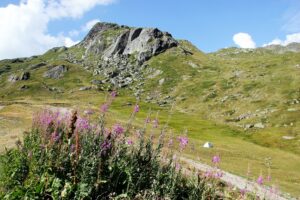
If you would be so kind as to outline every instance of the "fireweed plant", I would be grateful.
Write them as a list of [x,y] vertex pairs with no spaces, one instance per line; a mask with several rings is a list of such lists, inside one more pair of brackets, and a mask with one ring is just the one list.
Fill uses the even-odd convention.
[[[158,142],[154,143],[151,137],[145,135],[146,125],[153,123],[153,128],[158,128],[158,121],[157,117],[152,121],[149,115],[145,121],[144,128],[132,131],[130,125],[124,126],[119,123],[109,127],[105,124],[105,118],[111,104],[117,96],[117,92],[112,92],[107,101],[99,107],[99,119],[97,124],[93,124],[86,118],[81,116],[75,111],[71,113],[63,113],[46,110],[36,113],[33,120],[32,130],[24,134],[23,142],[17,140],[16,148],[8,150],[0,157],[0,199],[126,199],[224,199],[226,194],[225,187],[218,181],[210,181],[221,178],[222,174],[218,171],[208,173],[201,173],[191,170],[188,176],[184,173],[172,151],[163,154],[162,148],[166,149],[176,145],[183,152],[188,144],[188,139],[185,135],[174,139],[164,138],[164,129],[162,129]],[[133,108],[133,112],[129,119],[130,124],[141,109],[137,103]],[[221,160],[217,155],[212,162],[217,165]],[[84,116],[98,113],[90,110]],[[231,197],[238,198],[240,194],[231,193]]]

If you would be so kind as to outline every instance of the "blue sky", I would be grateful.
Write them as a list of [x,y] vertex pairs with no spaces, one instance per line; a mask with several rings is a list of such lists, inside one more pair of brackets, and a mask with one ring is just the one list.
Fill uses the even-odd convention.
[[[130,26],[157,27],[172,34],[175,38],[188,40],[195,44],[198,48],[206,52],[216,51],[221,48],[233,46],[238,46],[244,48],[252,48],[262,46],[266,44],[281,44],[285,45],[291,42],[300,42],[300,0],[187,0],[183,1],[177,0],[78,0],[54,0],[50,1],[42,0],[1,0],[0,5],[0,27],[3,33],[0,33],[0,58],[23,56],[42,53],[48,48],[59,45],[71,45],[80,40],[86,35],[88,28],[97,21],[113,22]],[[27,47],[19,46],[24,43]]]

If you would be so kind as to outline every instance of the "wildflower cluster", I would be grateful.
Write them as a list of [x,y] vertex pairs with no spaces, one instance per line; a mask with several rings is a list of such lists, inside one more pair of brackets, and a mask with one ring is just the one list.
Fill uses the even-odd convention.
[[[93,110],[85,110],[83,117],[76,112],[59,113],[47,110],[35,114],[32,130],[24,135],[24,141],[17,144],[18,148],[9,150],[4,155],[0,155],[0,160],[3,167],[0,176],[0,199],[142,199],[220,199],[223,188],[216,185],[207,184],[207,179],[199,175],[195,177],[188,177],[182,173],[181,163],[171,154],[163,158],[162,151],[164,142],[162,133],[158,144],[154,144],[153,135],[147,137],[144,129],[136,130],[132,133],[119,122],[109,127],[104,123],[105,115],[117,93],[112,92],[108,101],[101,106],[99,122],[93,125],[86,117],[95,114]],[[188,144],[188,139],[185,135],[178,138],[180,151],[184,150]],[[134,105],[132,117],[140,111],[140,106]],[[153,128],[158,128],[158,119],[153,120]],[[220,162],[220,158],[213,158],[214,163]],[[173,145],[172,137],[169,142],[168,147]],[[222,173],[216,172],[216,177],[221,177]],[[146,123],[151,123],[150,118],[146,118]]]

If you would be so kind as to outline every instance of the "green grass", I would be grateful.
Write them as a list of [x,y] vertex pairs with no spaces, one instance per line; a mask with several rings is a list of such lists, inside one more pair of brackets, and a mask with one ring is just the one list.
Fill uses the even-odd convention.
[[[291,104],[292,100],[296,99],[300,100],[300,70],[294,66],[300,63],[299,53],[274,54],[269,51],[261,50],[243,53],[235,53],[236,49],[226,49],[210,54],[203,54],[187,41],[180,41],[180,47],[171,49],[153,58],[147,62],[148,66],[144,72],[145,79],[144,90],[140,103],[142,112],[138,114],[137,122],[143,122],[150,107],[154,114],[159,110],[159,120],[162,124],[167,121],[170,104],[163,108],[155,104],[149,104],[142,101],[150,94],[158,94],[157,101],[168,95],[174,97],[174,112],[169,123],[170,128],[177,134],[187,131],[196,147],[196,152],[190,152],[186,155],[195,158],[200,157],[201,161],[209,163],[212,155],[218,152],[222,157],[222,168],[244,177],[249,163],[252,170],[252,176],[258,176],[261,170],[265,173],[264,158],[272,157],[272,172],[273,180],[278,183],[283,190],[299,196],[300,178],[300,127],[299,116],[300,104]],[[0,117],[11,122],[6,124],[1,119],[0,126],[7,134],[1,137],[1,144],[8,140],[12,141],[19,137],[21,131],[30,127],[30,117],[32,112],[46,105],[68,107],[83,110],[89,108],[99,110],[99,106],[104,102],[106,94],[97,90],[85,91],[77,91],[81,86],[91,86],[90,81],[100,77],[93,77],[91,73],[84,70],[81,66],[67,62],[63,58],[66,53],[71,53],[79,60],[85,50],[72,48],[65,52],[61,53],[50,51],[44,55],[27,61],[23,63],[12,63],[8,60],[0,61],[0,105],[9,105],[0,111]],[[127,103],[135,104],[131,89],[122,89],[110,112],[110,123],[120,121],[125,123],[132,108]],[[17,73],[45,60],[49,61],[48,65],[32,71],[30,80],[13,83],[8,83],[7,79],[10,74]],[[56,80],[43,78],[43,74],[50,66],[61,64],[68,65],[69,70],[62,79]],[[254,124],[262,121],[267,128],[244,130],[243,126],[247,124]],[[208,150],[200,147],[207,141],[214,142],[215,148]],[[253,113],[251,117],[239,121],[235,120],[238,116],[249,112]],[[63,93],[50,91],[43,86],[59,88]],[[186,55],[182,53],[182,48],[191,51],[194,55]],[[288,141],[281,138],[286,135],[296,137]],[[18,89],[23,85],[28,85],[29,89],[23,90]],[[165,79],[163,85],[158,84],[160,79]],[[151,77],[158,69],[161,73]],[[296,111],[289,111],[292,107]]]

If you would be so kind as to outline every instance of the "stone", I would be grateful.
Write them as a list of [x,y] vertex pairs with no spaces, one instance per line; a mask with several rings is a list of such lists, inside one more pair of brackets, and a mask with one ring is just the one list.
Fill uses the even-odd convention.
[[188,65],[191,66],[193,68],[197,68],[200,67],[196,64],[190,61],[189,60]]
[[8,79],[9,82],[15,82],[19,80],[19,76],[15,74],[13,74],[9,76]]
[[29,80],[30,78],[30,72],[22,72],[20,76],[20,80]]
[[246,124],[245,127],[245,129],[249,129],[254,127],[254,124]]
[[203,148],[213,148],[213,144],[210,142],[206,142],[203,146]]
[[18,75],[19,74],[13,74],[8,77],[8,81],[11,82],[21,81],[25,81],[30,79],[30,73],[28,72],[22,72]]
[[93,88],[90,86],[82,86],[84,87],[80,87],[79,90],[80,91],[92,90],[91,89]]
[[242,114],[236,118],[236,121],[241,121],[241,120],[249,118],[251,115],[251,113],[249,112]]
[[293,136],[282,136],[282,139],[288,140],[292,140],[296,138]]
[[64,65],[59,65],[57,66],[56,66],[50,69],[44,73],[43,77],[47,78],[58,79],[62,78],[67,71],[68,71],[68,67],[67,67]]
[[258,128],[262,129],[265,128],[265,124],[264,126],[261,122],[254,124],[254,128]]
[[165,81],[164,77],[163,79],[160,79],[159,81],[159,85],[163,85],[163,84]]

